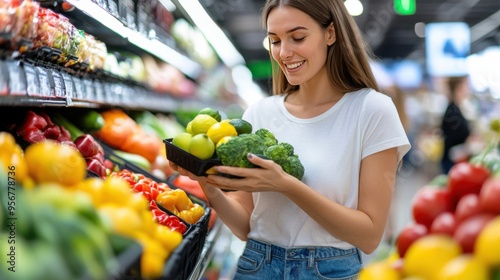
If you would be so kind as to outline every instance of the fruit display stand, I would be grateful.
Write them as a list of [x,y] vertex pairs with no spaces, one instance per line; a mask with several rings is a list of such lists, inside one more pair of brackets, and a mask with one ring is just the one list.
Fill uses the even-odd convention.
[[[171,64],[177,66],[190,84],[194,84],[203,71],[203,67],[180,50],[170,41],[150,37],[134,26],[133,9],[125,8],[124,1],[118,1],[119,5],[115,10],[110,4],[116,1],[94,1],[86,0],[56,1],[32,1],[26,0],[21,3],[7,1],[6,5],[20,13],[2,15],[2,20],[12,20],[11,24],[0,24],[0,108],[2,116],[12,115],[1,120],[14,119],[23,120],[25,112],[33,110],[41,114],[50,111],[51,116],[64,112],[73,111],[78,114],[87,110],[104,110],[116,108],[135,112],[148,111],[164,113],[172,113],[182,108],[201,108],[206,106],[205,101],[194,98],[184,99],[173,93],[160,92],[144,81],[118,75],[108,70],[103,70],[106,47],[117,46],[131,53],[154,56],[154,60]],[[193,224],[188,231],[183,242],[171,255],[171,262],[166,262],[162,279],[200,279],[210,260],[213,256],[213,248],[220,236],[221,222],[217,220],[209,230],[208,226],[210,210],[203,201],[197,200],[207,212],[198,224]],[[117,256],[121,271],[109,277],[113,279],[140,279],[140,265],[137,260],[141,253],[140,246],[134,242]],[[0,130],[12,132],[25,149],[28,145],[26,141],[51,134],[48,128],[44,131],[32,127],[23,130],[23,136],[17,131],[11,131],[11,127],[5,123],[0,123]],[[63,131],[68,139],[59,141],[77,145],[69,131],[63,130],[59,120],[54,120],[55,124],[49,124],[53,129],[58,128],[59,134]],[[103,176],[96,171],[89,169],[88,178]],[[52,33],[42,28],[55,28],[54,23],[62,33]],[[35,17],[46,25],[30,24],[30,20]],[[126,159],[121,163],[127,163],[127,167],[136,166]],[[28,34],[22,26],[29,27]],[[183,63],[175,62],[173,56]],[[8,11],[1,7],[1,12]],[[87,160],[88,168],[91,161]]]
[[387,279],[464,279],[487,280],[500,279],[500,208],[498,203],[500,196],[500,147],[498,143],[500,130],[493,120],[490,131],[485,132],[486,147],[468,158],[455,163],[447,175],[441,174],[425,184],[414,194],[409,208],[411,219],[397,234],[391,249],[381,257],[365,265],[360,274],[360,280]]

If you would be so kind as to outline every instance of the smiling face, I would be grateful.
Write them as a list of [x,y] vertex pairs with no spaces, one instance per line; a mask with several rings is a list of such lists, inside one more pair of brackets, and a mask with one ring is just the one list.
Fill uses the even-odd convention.
[[332,24],[326,29],[321,27],[315,20],[305,13],[295,8],[284,6],[280,6],[271,11],[267,19],[267,25],[268,35],[270,39],[272,56],[278,63],[285,75],[289,83],[293,85],[298,85],[321,78],[323,74],[326,78],[326,68],[327,48],[335,42],[335,36]]

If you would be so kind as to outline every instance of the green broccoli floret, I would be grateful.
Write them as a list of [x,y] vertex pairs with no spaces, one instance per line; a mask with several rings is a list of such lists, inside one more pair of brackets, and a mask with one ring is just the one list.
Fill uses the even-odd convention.
[[265,149],[266,147],[262,138],[255,134],[242,134],[227,141],[227,142],[220,145],[216,148],[216,152],[217,156],[221,161],[222,165],[228,166],[243,167],[256,167],[248,161],[247,156],[248,153],[259,154],[264,154]]
[[288,158],[286,157],[293,155],[293,148],[290,144],[283,142],[273,145],[267,148],[264,154],[277,163],[280,164]]
[[290,144],[286,142],[280,142],[279,144],[283,146],[284,146],[285,150],[286,149],[289,156],[294,155],[294,147]]
[[278,141],[273,133],[268,130],[264,128],[261,128],[256,131],[255,130],[255,134],[261,137],[264,141],[265,146],[268,147],[278,144]]
[[300,180],[302,179],[305,170],[298,157],[294,155],[290,156],[289,156],[280,164],[283,170],[287,173],[295,177]]

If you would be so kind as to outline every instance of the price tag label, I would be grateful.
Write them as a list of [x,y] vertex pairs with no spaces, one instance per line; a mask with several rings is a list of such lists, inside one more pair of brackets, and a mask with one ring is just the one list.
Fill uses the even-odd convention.
[[[40,86],[38,77],[38,73],[35,68],[35,67],[29,64],[24,64],[24,69],[26,80],[26,89],[28,96],[37,96],[41,95],[40,90]],[[11,71],[11,78],[13,73]]]
[[38,78],[40,86],[39,89],[40,95],[49,97],[53,97],[54,96],[52,86],[51,88],[51,83],[49,80],[49,73],[48,73],[46,68],[41,67],[37,66],[36,69],[38,74]]
[[102,82],[97,80],[94,81],[95,100],[96,101],[100,103],[104,102],[105,101],[104,94],[104,86]]
[[66,95],[69,98],[74,98],[75,96],[75,91],[72,77],[67,73],[63,72],[61,72],[61,76],[63,81]]
[[91,101],[95,101],[95,92],[94,85],[92,80],[88,78],[84,78],[83,81],[83,85],[85,89],[84,96],[84,100]]
[[82,80],[80,78],[76,77],[73,76],[72,78],[74,85],[74,98],[78,100],[83,100],[84,93],[84,89]]
[[24,73],[20,63],[16,61],[9,61],[8,63],[7,61],[7,66],[9,74],[9,89],[10,95],[26,95],[27,93],[26,77]]
[[51,74],[52,76],[53,83],[55,96],[58,97],[65,97],[66,93],[65,94],[64,82],[63,80],[60,72],[56,70],[52,70]]

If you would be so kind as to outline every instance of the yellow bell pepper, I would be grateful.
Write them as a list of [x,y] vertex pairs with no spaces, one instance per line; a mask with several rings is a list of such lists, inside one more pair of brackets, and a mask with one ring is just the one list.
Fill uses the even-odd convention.
[[24,158],[24,154],[21,148],[15,141],[14,137],[10,134],[6,132],[0,132],[0,149],[2,152],[0,155],[0,164],[3,165],[9,177],[13,178],[12,182],[23,184],[28,178],[28,172],[26,162]]
[[156,201],[162,206],[188,223],[192,224],[197,222],[201,217],[204,213],[204,208],[200,205],[192,202],[185,191],[181,189],[174,189],[170,190],[167,190],[161,193],[157,196]]

